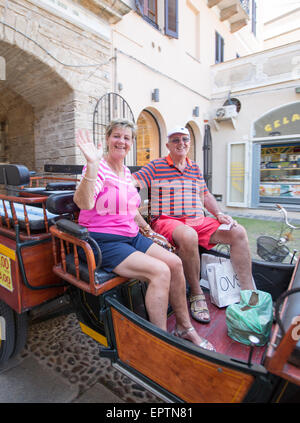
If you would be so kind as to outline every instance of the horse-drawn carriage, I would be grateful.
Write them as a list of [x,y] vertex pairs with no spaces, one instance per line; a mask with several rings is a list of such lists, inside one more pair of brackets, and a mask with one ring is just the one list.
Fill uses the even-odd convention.
[[[32,312],[68,295],[71,299],[82,330],[100,344],[100,356],[109,358],[115,368],[142,383],[166,401],[177,402],[276,402],[300,393],[300,302],[297,293],[300,289],[300,264],[293,265],[253,261],[253,276],[258,289],[269,292],[277,303],[276,316],[269,343],[263,347],[248,346],[232,340],[227,333],[224,309],[214,306],[209,299],[209,291],[205,292],[211,316],[211,323],[204,325],[192,321],[198,333],[213,343],[217,352],[207,351],[171,334],[176,322],[171,309],[168,314],[168,332],[162,331],[149,322],[144,303],[146,285],[143,281],[129,280],[101,270],[101,252],[90,237],[88,231],[76,223],[79,211],[73,200],[76,177],[72,180],[48,174],[42,178],[32,177],[26,167],[19,165],[0,165],[0,180],[7,192],[0,196],[0,318],[1,327],[0,346],[0,365],[21,351],[26,342],[27,325]],[[80,173],[80,168],[68,166],[67,173]],[[30,186],[32,180],[47,183],[42,186]],[[63,172],[61,167],[49,166],[47,170]],[[211,250],[211,254],[221,254]]]

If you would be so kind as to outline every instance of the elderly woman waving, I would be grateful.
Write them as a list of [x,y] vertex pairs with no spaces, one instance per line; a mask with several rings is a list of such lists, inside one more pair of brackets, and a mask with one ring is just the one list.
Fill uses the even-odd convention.
[[208,341],[199,336],[191,323],[186,302],[186,287],[182,264],[178,256],[164,249],[139,233],[139,228],[135,220],[140,202],[140,197],[136,189],[132,184],[130,171],[124,164],[124,159],[131,148],[135,137],[135,127],[131,122],[124,120],[115,120],[110,123],[106,129],[107,154],[103,156],[101,144],[97,148],[90,139],[88,132],[80,130],[77,135],[77,143],[86,160],[81,181],[74,195],[74,200],[80,209],[79,223],[89,229],[90,234],[100,246],[102,254],[102,269],[124,277],[139,279],[148,283],[145,302],[150,321],[163,330],[167,330],[167,310],[169,299],[176,316],[176,328],[173,334],[190,341],[199,346],[211,350],[215,349]]

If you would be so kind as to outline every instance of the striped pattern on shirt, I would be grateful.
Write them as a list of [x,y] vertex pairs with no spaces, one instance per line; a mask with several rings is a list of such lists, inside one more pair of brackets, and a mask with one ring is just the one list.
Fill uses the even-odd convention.
[[[132,179],[131,178],[131,174],[129,169],[127,166],[123,165],[124,169],[125,178],[124,180],[120,178],[120,180],[118,177],[111,169],[104,158],[103,157],[99,163],[99,165],[98,172],[95,184],[94,199],[96,199],[99,193],[102,191],[104,183],[106,179],[109,179],[118,183],[125,184],[131,184]],[[83,177],[85,175],[87,166],[85,165],[84,165],[80,181]]]
[[142,189],[146,188],[151,190],[151,216],[167,215],[178,218],[181,217],[194,218],[203,215],[204,196],[208,193],[208,190],[198,165],[194,162],[187,158],[186,168],[182,171],[175,167],[170,156],[154,160],[149,163],[133,175]]

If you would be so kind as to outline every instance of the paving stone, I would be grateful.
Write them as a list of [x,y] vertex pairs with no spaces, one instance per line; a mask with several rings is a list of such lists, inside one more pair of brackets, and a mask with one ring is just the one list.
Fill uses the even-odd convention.
[[[70,313],[55,318],[29,325],[27,346],[19,357],[26,366],[27,357],[33,357],[36,361],[50,372],[52,378],[57,377],[57,381],[64,380],[64,386],[72,386],[75,393],[67,402],[114,402],[108,400],[113,397],[115,402],[143,403],[147,402],[156,403],[163,401],[142,387],[136,388],[137,384],[113,367],[108,359],[99,356],[99,344],[81,331],[75,314]],[[99,399],[101,392],[105,396],[105,400]],[[18,381],[14,379],[15,383],[20,383],[21,377]],[[2,375],[0,369],[0,385]],[[89,401],[89,395],[93,397]]]
[[60,376],[43,366],[33,357],[28,357],[21,362],[18,366],[9,368],[0,374],[0,403],[68,403],[78,396],[78,388],[67,383]]
[[113,393],[103,385],[97,383],[91,388],[85,392],[78,398],[74,401],[72,402],[79,403],[124,403],[124,401],[116,395]]

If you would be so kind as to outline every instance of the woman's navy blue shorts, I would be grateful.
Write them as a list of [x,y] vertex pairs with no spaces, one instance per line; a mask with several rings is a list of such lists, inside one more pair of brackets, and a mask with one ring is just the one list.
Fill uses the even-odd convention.
[[[134,237],[127,237],[119,235],[103,233],[90,232],[90,236],[95,239],[99,246],[101,250],[102,256],[102,263],[101,268],[108,272],[110,272],[123,261],[131,254],[138,251],[145,253],[148,249],[154,242],[150,239],[145,237],[139,233]],[[97,263],[97,257],[95,257],[96,261]],[[93,253],[96,253],[95,249]]]

